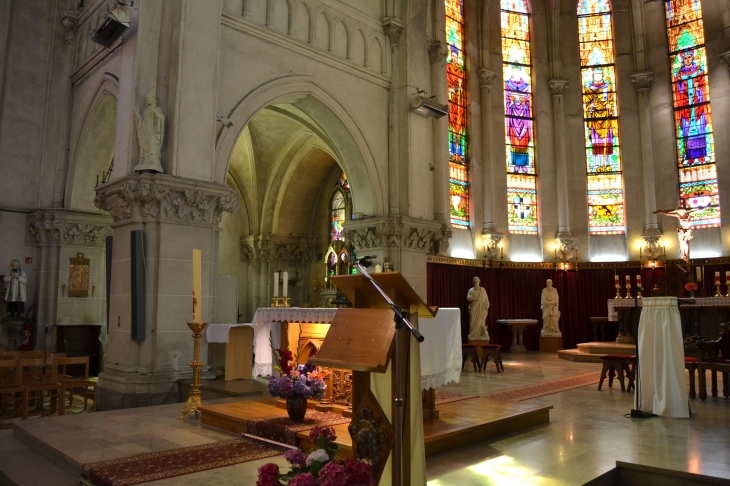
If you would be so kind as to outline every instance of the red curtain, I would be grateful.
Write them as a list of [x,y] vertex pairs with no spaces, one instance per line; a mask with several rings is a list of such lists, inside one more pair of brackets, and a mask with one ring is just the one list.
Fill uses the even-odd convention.
[[[504,326],[496,326],[495,321],[499,319],[513,319],[522,318],[538,320],[538,325],[529,327],[524,336],[525,346],[531,350],[539,350],[539,333],[542,328],[542,316],[540,308],[540,298],[547,279],[551,279],[560,296],[560,328],[563,335],[563,345],[565,349],[575,348],[578,343],[594,341],[593,333],[589,317],[607,317],[607,299],[615,297],[614,275],[618,275],[622,286],[621,293],[625,297],[625,276],[629,274],[633,285],[640,270],[605,268],[565,272],[561,271],[537,269],[493,269],[429,263],[427,276],[428,304],[443,307],[457,307],[461,309],[463,343],[468,339],[469,322],[468,305],[466,297],[474,276],[478,276],[486,290],[490,301],[489,315],[487,320],[489,332],[493,343],[501,344],[505,348],[511,344],[511,331]],[[641,271],[643,287],[647,289],[643,294],[649,296],[654,285],[659,283],[663,277],[663,269]],[[615,340],[618,326],[610,322],[605,325],[605,341]],[[712,278],[710,271],[720,271],[708,266],[706,270],[707,278]]]

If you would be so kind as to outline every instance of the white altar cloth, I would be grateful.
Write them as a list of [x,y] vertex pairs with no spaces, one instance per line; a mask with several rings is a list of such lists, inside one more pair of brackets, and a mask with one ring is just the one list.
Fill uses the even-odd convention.
[[[681,308],[717,307],[730,307],[730,297],[713,297],[694,298],[695,304],[681,304]],[[608,299],[608,321],[614,322],[618,321],[618,314],[616,310],[618,308],[634,308],[634,298],[630,299]],[[642,308],[644,299],[638,299],[638,306]]]
[[[456,308],[440,308],[434,318],[419,318],[419,330],[424,337],[424,341],[420,345],[421,379],[421,386],[422,390],[444,386],[451,382],[459,383],[462,361],[461,334],[460,309]],[[412,345],[419,345],[413,340]]]
[[643,308],[639,324],[638,349],[638,375],[636,391],[640,399],[639,406],[640,410],[662,416],[676,418],[689,418],[688,387],[686,380],[684,362],[684,351],[680,316],[676,297],[643,298]]
[[206,329],[206,339],[208,343],[229,343],[229,332],[231,328],[247,326],[256,328],[251,324],[209,324]]

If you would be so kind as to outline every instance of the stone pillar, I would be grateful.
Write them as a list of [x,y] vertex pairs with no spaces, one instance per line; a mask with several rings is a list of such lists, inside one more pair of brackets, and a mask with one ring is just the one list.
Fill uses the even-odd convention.
[[[450,206],[449,202],[450,188],[449,180],[450,176],[449,169],[448,126],[448,116],[432,120],[432,132],[434,179],[434,219],[445,225],[450,225]],[[429,48],[429,58],[431,62],[432,92],[440,102],[448,103],[448,97],[446,75],[445,57],[448,51],[446,44],[441,40],[432,44]],[[439,10],[443,14],[443,8]]]
[[[109,345],[106,369],[99,377],[99,407],[106,409],[160,404],[170,393],[177,379],[191,374],[188,364],[192,357],[193,345],[190,332],[186,324],[192,317],[192,249],[201,249],[203,265],[202,317],[205,322],[214,322],[214,298],[216,289],[219,222],[223,212],[235,212],[239,205],[239,197],[232,189],[220,184],[193,180],[161,174],[142,174],[127,176],[97,187],[96,206],[112,214],[113,242]],[[144,338],[137,340],[131,338],[131,231],[143,230],[145,238],[144,255],[146,278],[146,316]]]
[[570,226],[570,209],[567,183],[568,179],[567,174],[567,161],[565,131],[564,91],[568,86],[568,81],[560,79],[553,79],[549,81],[553,102],[553,118],[554,122],[556,173],[558,204],[558,231],[557,238],[561,240],[566,239],[570,239],[573,237]]
[[[494,251],[504,235],[498,232],[495,225],[494,190],[494,178],[495,180],[493,157],[494,152],[492,136],[493,128],[491,82],[497,77],[497,73],[482,67],[478,72],[480,88],[480,100],[482,124],[482,133],[481,133],[483,152],[482,168],[483,180],[483,223],[482,234],[484,238],[488,238],[487,254],[490,250]],[[486,257],[492,259],[491,255]]]
[[657,221],[657,215],[653,214],[657,208],[656,199],[652,137],[650,97],[649,91],[654,74],[650,72],[634,73],[631,77],[638,95],[638,109],[640,128],[642,164],[645,214],[645,223],[642,235],[649,245],[649,240],[661,235]]
[[402,67],[399,63],[399,57],[400,39],[403,29],[402,21],[396,17],[384,17],[382,21],[383,29],[389,40],[391,59],[391,82],[389,90],[388,139],[389,150],[388,173],[388,187],[389,213],[395,215],[401,214],[403,204],[407,207],[408,195],[406,180],[401,177],[399,125],[400,125],[399,92]]
[[[110,219],[107,215],[97,215],[59,210],[40,210],[27,215],[27,229],[29,237],[37,247],[36,262],[35,296],[37,324],[32,333],[35,349],[43,349],[44,330],[47,331],[45,344],[47,349],[56,351],[56,324],[75,325],[96,325],[102,327],[102,343],[106,343],[105,248],[105,237],[112,232],[109,227]],[[90,261],[88,288],[88,296],[83,298],[69,298],[69,259],[77,257],[78,253],[83,253]],[[27,311],[30,303],[26,303]]]

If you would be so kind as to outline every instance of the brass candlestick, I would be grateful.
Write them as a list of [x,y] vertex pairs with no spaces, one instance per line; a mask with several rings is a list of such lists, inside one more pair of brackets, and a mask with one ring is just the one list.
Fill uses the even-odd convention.
[[617,299],[622,299],[622,297],[620,294],[620,290],[621,286],[618,284],[615,285],[616,290],[616,294],[614,298]]
[[290,307],[289,303],[289,299],[286,295],[284,298],[283,296],[280,304],[279,307],[288,308]]
[[642,299],[643,297],[642,293],[643,289],[644,288],[640,287],[639,288],[637,296],[638,299]]
[[273,308],[277,308],[281,306],[280,305],[279,297],[273,297],[272,299],[272,303],[271,307]]
[[715,284],[716,288],[716,292],[715,297],[722,297],[722,295],[720,291],[721,284],[719,283],[717,283]]
[[626,299],[630,299],[631,297],[631,286],[632,285],[629,284],[625,285],[626,291]]
[[207,323],[202,322],[198,323],[187,323],[188,327],[193,331],[194,351],[193,361],[189,363],[193,371],[193,381],[191,387],[191,393],[188,399],[182,409],[179,420],[183,420],[186,415],[190,413],[195,413],[195,415],[200,415],[199,408],[204,405],[200,391],[200,371],[204,363],[200,359],[200,341],[203,330],[207,327]]

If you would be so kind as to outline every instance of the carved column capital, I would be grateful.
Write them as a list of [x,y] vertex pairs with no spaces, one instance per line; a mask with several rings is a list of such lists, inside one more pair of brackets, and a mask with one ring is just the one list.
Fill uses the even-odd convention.
[[728,66],[728,69],[730,69],[730,51],[725,51],[719,55],[720,59]]
[[428,53],[429,59],[432,64],[442,61],[445,59],[448,53],[448,47],[445,43],[441,41],[437,41],[428,46]]
[[648,92],[651,86],[653,79],[653,72],[643,72],[639,73],[631,74],[632,82],[638,92]]
[[662,237],[661,233],[657,231],[656,234],[647,234],[641,235],[647,245],[643,249],[643,256],[650,260],[654,260],[661,259],[663,255],[663,249],[659,244]]
[[491,87],[491,84],[497,76],[498,74],[485,68],[480,68],[477,73],[479,78],[479,83],[480,87]]
[[143,221],[152,221],[209,226],[217,226],[224,212],[232,213],[238,210],[240,203],[238,195],[233,189],[220,184],[176,177],[163,174],[142,173],[129,175],[102,185],[96,188],[97,195],[94,201],[95,206],[110,213],[116,224]]
[[569,87],[569,83],[567,80],[559,79],[552,79],[547,83],[551,91],[552,96],[562,96],[565,90]]
[[398,47],[401,34],[403,30],[403,26],[402,22],[399,18],[395,17],[385,17],[380,20],[384,30],[384,31],[389,40],[392,47]]
[[450,226],[434,221],[403,217],[373,217],[345,222],[343,231],[356,250],[383,248],[404,248],[421,252],[430,253],[437,252],[443,254],[448,250],[449,242],[453,232]]
[[482,235],[483,240],[485,249],[485,255],[487,259],[492,260],[497,259],[498,255],[499,257],[500,250],[499,246],[501,242],[505,235],[503,233],[493,232],[483,232]]
[[28,234],[36,246],[80,246],[104,247],[105,243],[105,238],[112,233],[109,225],[111,221],[108,216],[47,210],[49,211],[36,211],[27,216],[27,228]]
[[310,261],[314,251],[313,242],[306,238],[281,236],[275,235],[249,235],[241,237],[241,255],[242,261],[254,261],[259,260],[267,262],[283,262],[298,263]]
[[80,15],[78,11],[63,11],[60,16],[60,22],[66,33],[66,40],[69,45],[74,41],[76,33],[78,29],[78,24]]
[[577,246],[574,238],[565,236],[561,237],[559,235],[558,240],[559,246],[557,250],[557,255],[559,260],[564,262],[573,260],[577,258]]

